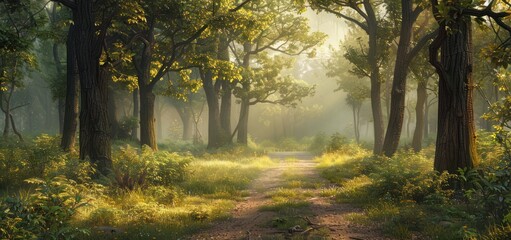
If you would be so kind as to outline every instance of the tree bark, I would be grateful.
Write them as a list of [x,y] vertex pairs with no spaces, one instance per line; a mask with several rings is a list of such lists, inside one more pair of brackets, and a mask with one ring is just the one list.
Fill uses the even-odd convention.
[[155,102],[155,95],[152,91],[151,85],[149,86],[140,86],[140,137],[141,145],[147,145],[154,150],[158,149],[156,141],[155,128],[155,116],[154,112]]
[[384,140],[384,121],[382,109],[381,94],[381,87],[380,74],[378,60],[378,23],[376,15],[370,0],[363,0],[363,5],[366,13],[364,17],[366,21],[367,25],[365,30],[368,36],[368,49],[367,58],[370,70],[370,78],[371,88],[370,92],[372,113],[373,117],[374,139],[373,154],[381,154]]
[[105,76],[105,77],[109,78],[104,80],[110,83],[108,87],[108,111],[110,124],[111,134],[111,138],[114,139],[119,139],[120,124],[117,115],[117,106],[115,97],[115,93],[114,86],[112,86],[111,76]]
[[74,36],[76,36],[75,28],[72,24],[69,29],[67,43],[66,42],[67,55],[66,60],[67,64],[66,83],[66,95],[64,115],[64,120],[61,143],[61,148],[65,151],[70,151],[74,149],[76,138],[76,132],[78,124],[79,106],[79,94],[80,90],[79,81],[79,76],[74,43]]
[[221,147],[226,145],[230,139],[230,134],[226,134],[223,130],[221,125],[219,99],[218,92],[220,88],[220,81],[213,83],[213,78],[212,74],[210,70],[205,70],[200,74],[202,75],[203,87],[205,91],[208,108],[208,149],[213,149]]
[[73,14],[74,22],[76,27],[77,35],[75,39],[77,60],[80,78],[81,96],[80,127],[80,158],[84,159],[88,158],[96,167],[99,173],[106,175],[110,173],[112,168],[110,129],[108,117],[107,96],[108,83],[104,81],[100,76],[100,58],[102,51],[101,47],[105,33],[99,34],[97,32],[94,11],[94,1],[88,0],[76,0]]
[[380,76],[379,68],[377,60],[377,32],[376,19],[373,19],[375,23],[369,24],[369,42],[368,59],[371,70],[371,74],[370,78],[371,84],[371,103],[374,125],[374,141],[373,154],[381,154],[383,145],[384,137],[384,125],[382,109],[381,98],[381,87]]
[[410,44],[412,36],[412,29],[414,21],[412,16],[413,8],[413,3],[408,0],[401,0],[402,10],[402,17],[399,42],[397,52],[391,93],[391,105],[388,125],[383,146],[383,151],[385,155],[390,157],[396,152],[398,147],[403,125],[405,106],[406,82],[408,68],[411,60],[409,54]]
[[248,100],[249,99],[243,98],[241,100],[240,119],[239,117],[238,129],[237,142],[240,144],[247,145],[248,143],[248,123],[250,104]]
[[[132,94],[133,102],[133,110],[132,117],[139,120],[140,119],[139,116],[139,90],[137,89],[135,89]],[[138,126],[139,122],[138,120],[138,124],[134,126],[133,127],[131,130],[131,140],[137,140],[138,138]]]
[[427,82],[425,78],[419,81],[417,88],[417,100],[415,112],[416,112],[416,124],[413,136],[412,147],[416,153],[422,150],[422,143],[425,126],[425,107],[427,96],[427,88],[426,90]]
[[[440,33],[430,47],[430,61],[435,67],[439,76],[438,119],[436,149],[434,165],[435,170],[441,172],[446,171],[450,173],[457,173],[459,168],[472,168],[477,162],[475,127],[473,117],[473,89],[474,85],[472,77],[472,46],[471,21],[469,17],[457,16],[457,13],[452,13],[452,21],[449,21],[447,27],[445,21],[440,23]],[[439,43],[441,46],[440,62],[437,61],[437,52]],[[460,4],[458,1],[453,4]]]

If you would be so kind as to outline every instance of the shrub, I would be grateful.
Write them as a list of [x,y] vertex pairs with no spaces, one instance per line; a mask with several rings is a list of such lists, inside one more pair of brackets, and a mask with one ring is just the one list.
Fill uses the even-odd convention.
[[32,179],[27,180],[27,182],[38,186],[33,194],[30,195],[25,199],[18,197],[7,197],[0,202],[0,234],[7,239],[71,239],[80,234],[86,234],[87,231],[71,227],[69,223],[76,210],[85,204],[79,193],[81,191],[76,182],[61,176],[48,180]]
[[370,192],[379,198],[387,198],[392,200],[401,201],[410,200],[418,202],[422,202],[428,199],[433,199],[428,197],[433,194],[437,196],[444,196],[446,201],[452,195],[452,191],[446,190],[446,186],[451,175],[445,174],[439,175],[432,170],[432,164],[431,160],[424,158],[422,155],[411,152],[402,152],[391,158],[380,158],[383,160],[379,163],[374,165],[375,169],[370,172],[369,176],[373,181]]
[[319,133],[313,138],[312,142],[309,147],[308,150],[316,154],[320,154],[326,151],[329,143],[327,135],[323,133]]
[[26,179],[30,177],[45,177],[49,168],[59,165],[64,166],[71,156],[72,155],[62,152],[59,146],[60,138],[43,134],[42,134],[29,143],[22,143],[10,141],[2,141],[0,145],[0,175],[0,187],[8,185],[12,187],[21,184]]
[[175,153],[171,153],[164,151],[155,152],[149,146],[143,146],[140,153],[134,148],[127,145],[126,147],[122,148],[115,154],[113,159],[114,177],[117,184],[120,188],[131,190],[135,189],[137,187],[147,187],[148,184],[169,186],[182,181],[185,179],[185,169],[191,160],[191,157],[187,156],[182,156]]

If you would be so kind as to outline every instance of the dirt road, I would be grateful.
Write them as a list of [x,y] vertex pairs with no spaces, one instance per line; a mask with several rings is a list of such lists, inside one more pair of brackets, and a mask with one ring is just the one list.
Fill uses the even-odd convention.
[[[352,223],[346,218],[349,214],[362,212],[361,210],[349,204],[337,204],[330,198],[321,196],[322,190],[332,186],[318,175],[312,155],[305,152],[285,152],[281,153],[269,153],[271,158],[280,160],[278,165],[268,170],[252,183],[249,197],[239,202],[232,213],[232,218],[216,223],[210,228],[190,238],[193,239],[313,239],[350,239],[354,240],[367,239],[385,239],[380,232],[373,228]],[[294,174],[293,179],[302,179],[308,183],[292,190],[299,192],[307,192],[306,202],[308,206],[303,210],[297,210],[300,218],[306,219],[306,226],[296,226],[290,229],[277,229],[269,223],[281,219],[279,212],[261,210],[265,207],[272,205],[271,193],[281,188],[285,184],[289,183],[289,173]],[[317,186],[311,190],[310,186]]]

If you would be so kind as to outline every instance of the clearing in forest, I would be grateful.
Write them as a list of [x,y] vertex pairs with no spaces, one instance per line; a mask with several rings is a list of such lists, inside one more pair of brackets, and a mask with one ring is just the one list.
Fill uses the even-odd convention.
[[321,178],[317,172],[316,165],[311,154],[302,152],[285,153],[271,153],[270,158],[280,159],[280,163],[266,171],[251,184],[249,196],[238,202],[232,213],[232,217],[223,221],[215,222],[213,226],[195,235],[190,239],[356,239],[385,239],[379,231],[371,227],[359,225],[349,221],[349,215],[356,213],[362,213],[361,209],[349,204],[339,204],[325,194],[331,186],[328,182]]

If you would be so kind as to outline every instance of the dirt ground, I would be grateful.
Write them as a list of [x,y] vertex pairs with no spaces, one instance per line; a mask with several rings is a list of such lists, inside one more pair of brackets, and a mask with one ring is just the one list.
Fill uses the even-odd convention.
[[[258,179],[253,182],[250,188],[250,195],[238,203],[232,212],[232,218],[216,223],[210,228],[191,237],[190,239],[302,239],[319,239],[315,237],[308,237],[310,232],[319,229],[323,231],[321,239],[376,240],[387,239],[375,228],[352,223],[346,219],[347,215],[353,213],[361,213],[362,210],[349,204],[337,204],[331,199],[320,195],[321,188],[330,185],[318,175],[312,155],[300,152],[294,153],[271,153],[270,157],[281,160],[278,166],[272,168],[263,173]],[[283,172],[290,169],[294,173],[302,175],[306,179],[321,184],[320,188],[313,190],[313,196],[307,199],[310,205],[304,218],[308,219],[309,226],[300,226],[308,232],[285,231],[272,228],[269,224],[279,214],[269,211],[260,211],[261,207],[265,206],[271,203],[268,193],[280,187],[285,182],[282,178]],[[284,161],[288,158],[295,158],[297,161]]]

